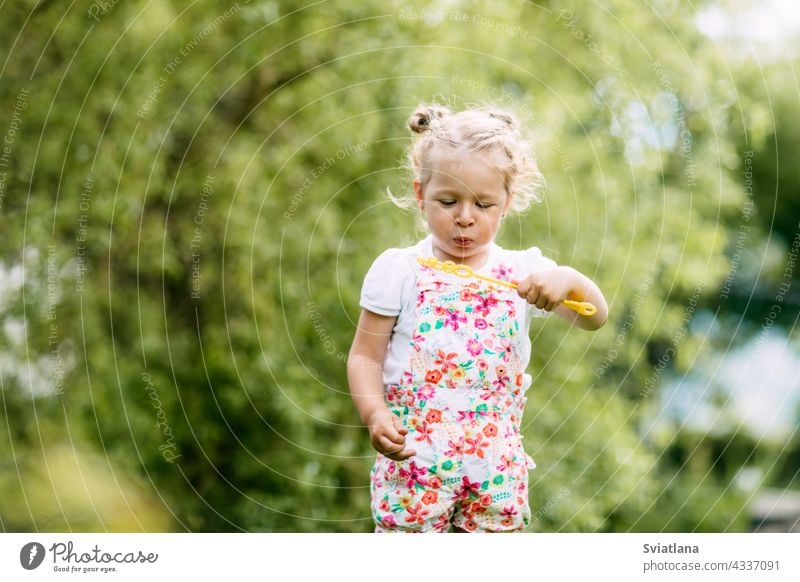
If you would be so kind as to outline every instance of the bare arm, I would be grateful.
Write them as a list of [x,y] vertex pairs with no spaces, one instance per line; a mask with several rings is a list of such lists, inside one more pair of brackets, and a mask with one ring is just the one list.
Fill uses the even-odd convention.
[[369,431],[372,444],[377,451],[394,460],[402,460],[414,455],[415,451],[405,449],[405,435],[408,431],[403,426],[399,418],[390,412],[384,401],[383,365],[389,340],[396,321],[396,317],[378,315],[367,310],[362,310],[349,356],[347,365],[350,393],[362,421]]
[[[530,303],[541,309],[552,311],[582,329],[589,330],[596,330],[603,326],[608,316],[608,308],[607,303],[601,291],[593,281],[573,268],[560,266],[541,270],[536,272],[522,280],[518,286],[518,293]],[[561,304],[566,299],[589,302],[596,306],[597,312],[591,316],[583,316]]]

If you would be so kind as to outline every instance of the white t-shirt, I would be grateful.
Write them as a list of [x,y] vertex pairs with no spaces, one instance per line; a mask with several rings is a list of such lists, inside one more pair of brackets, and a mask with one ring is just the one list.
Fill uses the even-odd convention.
[[[430,235],[413,246],[401,249],[392,248],[385,251],[375,260],[364,279],[360,302],[361,307],[376,314],[397,317],[390,340],[384,365],[384,384],[398,384],[409,357],[412,335],[416,325],[416,286],[414,266],[415,256],[426,258],[433,256],[432,239]],[[506,250],[492,242],[487,262],[475,272],[490,276],[497,277],[497,269],[503,266],[512,268],[515,278],[520,280],[539,269],[557,266],[554,261],[543,256],[539,248],[535,247],[520,251]],[[526,308],[516,310],[521,315],[519,322],[524,338],[528,338],[531,317],[545,317],[551,313],[530,305],[519,297],[520,304]],[[521,355],[526,363],[530,360],[530,342],[528,339],[526,353]],[[526,373],[523,390],[530,386],[530,377]]]

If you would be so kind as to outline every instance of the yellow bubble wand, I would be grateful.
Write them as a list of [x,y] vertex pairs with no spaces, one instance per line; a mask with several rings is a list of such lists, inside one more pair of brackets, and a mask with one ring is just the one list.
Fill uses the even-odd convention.
[[[425,266],[429,267],[464,278],[476,278],[493,283],[515,289],[519,288],[517,284],[501,280],[475,272],[471,267],[463,264],[457,264],[452,261],[447,261],[443,262],[433,257],[426,258],[418,257],[418,262]],[[582,302],[570,300],[566,300],[561,303],[566,307],[584,316],[590,316],[595,314],[597,310],[596,306],[588,302]]]

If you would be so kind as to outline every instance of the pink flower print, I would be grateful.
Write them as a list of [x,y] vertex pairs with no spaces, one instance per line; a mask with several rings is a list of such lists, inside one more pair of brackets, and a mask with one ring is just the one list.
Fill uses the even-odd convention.
[[476,329],[485,330],[488,326],[487,322],[483,319],[479,318],[474,320],[474,325]]
[[420,334],[415,332],[412,338],[412,345],[416,352],[420,352],[421,348],[420,344],[425,341],[425,337]]
[[445,354],[443,350],[437,350],[438,358],[434,361],[434,365],[440,367],[443,374],[447,374],[450,370],[454,370],[458,368],[457,363],[450,361],[454,358],[457,357],[457,353],[451,353]]
[[448,530],[450,526],[449,516],[446,512],[441,514],[432,527],[434,531],[438,531],[443,532]]
[[390,506],[388,500],[389,499],[384,498],[381,502],[379,506],[379,510],[386,512],[390,511]]
[[400,396],[403,391],[399,386],[393,385],[388,385],[386,392],[386,398],[387,402],[393,403],[395,402],[399,402]]
[[466,420],[474,421],[476,418],[476,412],[471,410],[466,411],[459,411],[457,420],[460,422],[464,422]]
[[406,511],[409,515],[405,518],[405,522],[410,523],[416,523],[420,525],[424,524],[424,517],[430,513],[430,509],[423,508],[421,503],[418,503],[412,507],[408,507]]
[[449,449],[444,454],[449,457],[454,457],[463,454],[464,441],[464,437],[461,437],[454,441],[452,440],[448,441]]
[[434,314],[438,316],[442,316],[446,313],[444,309],[441,306],[437,305],[434,308]]
[[432,384],[424,384],[419,388],[417,392],[417,396],[419,400],[430,400],[434,397],[435,393],[435,388]]
[[469,455],[474,454],[480,458],[484,458],[485,454],[484,449],[489,446],[489,442],[483,441],[483,436],[480,432],[473,438],[465,438],[466,445],[464,452]]
[[499,377],[493,381],[492,382],[493,385],[496,390],[502,390],[506,388],[507,383],[509,379],[506,375],[505,377]]
[[427,442],[428,444],[432,444],[432,441],[430,437],[433,433],[433,429],[429,426],[427,422],[423,421],[418,424],[416,431],[415,441],[420,442]]
[[507,506],[502,509],[501,514],[502,515],[508,517],[512,517],[518,515],[518,510],[513,506]]
[[502,355],[503,361],[509,361],[511,352],[513,348],[511,341],[506,339],[501,339],[501,348],[498,353],[498,355]]
[[479,359],[478,361],[477,359],[477,366],[479,370],[484,371],[488,370],[489,367],[487,362],[483,359]]
[[470,302],[474,296],[473,292],[469,289],[464,289],[461,291],[460,298],[461,300],[466,302]]
[[513,270],[509,267],[501,263],[501,264],[491,270],[493,277],[505,281],[509,281]]
[[382,527],[389,529],[393,529],[397,527],[397,523],[393,515],[384,515],[381,520]]
[[467,350],[473,357],[477,356],[482,353],[483,349],[482,343],[476,339],[470,339],[467,343]]
[[466,323],[467,319],[465,315],[456,310],[449,309],[444,321],[444,327],[451,326],[453,329],[453,331],[458,331],[460,323]]
[[479,496],[480,486],[480,482],[470,482],[468,477],[465,475],[462,479],[462,485],[460,489],[460,493],[465,495],[460,499],[465,499],[471,495],[477,497]]
[[399,476],[406,479],[406,484],[409,490],[413,490],[416,485],[424,486],[428,485],[428,480],[423,478],[427,473],[426,468],[417,466],[416,461],[412,461],[407,469],[400,467]]
[[[477,304],[475,310],[478,313],[482,314],[484,317],[488,315],[492,308],[498,305],[498,299],[491,293],[486,296],[476,295],[475,298]],[[476,328],[477,326],[477,319],[476,321]]]
[[494,385],[496,389],[500,389],[505,388],[506,384],[511,380],[507,374],[507,370],[506,367],[501,365],[496,367],[497,379],[493,381],[493,385]]
[[501,455],[500,462],[496,467],[497,471],[504,472],[511,469],[516,465],[515,460],[515,455],[508,453]]

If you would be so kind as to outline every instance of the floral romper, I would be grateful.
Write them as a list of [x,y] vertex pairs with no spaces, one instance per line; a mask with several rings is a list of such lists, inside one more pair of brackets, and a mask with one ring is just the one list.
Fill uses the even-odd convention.
[[[409,358],[399,384],[387,385],[385,397],[390,410],[400,418],[407,429],[406,447],[418,453],[403,461],[394,461],[379,454],[371,472],[371,504],[377,531],[446,532],[451,524],[466,531],[519,531],[529,524],[528,469],[536,467],[521,446],[520,423],[526,398],[522,395],[523,377],[527,362],[522,361],[522,336],[516,311],[525,305],[513,289],[476,279],[466,279],[419,264],[413,256],[416,279],[416,323]],[[495,277],[507,280],[513,275],[508,268],[492,271]]]

